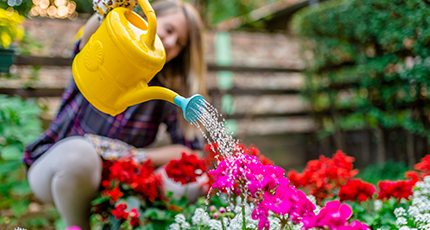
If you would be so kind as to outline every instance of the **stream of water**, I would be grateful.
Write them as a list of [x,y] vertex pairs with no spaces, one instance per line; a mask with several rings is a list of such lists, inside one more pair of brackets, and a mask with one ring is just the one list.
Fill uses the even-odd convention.
[[[236,145],[239,142],[233,138],[232,135],[225,126],[226,121],[213,105],[205,101],[201,101],[196,107],[197,108],[192,108],[194,114],[198,117],[197,121],[191,123],[196,126],[201,132],[203,136],[209,144],[216,143],[218,144],[217,149],[221,156],[225,157],[229,157],[233,155]],[[202,127],[207,131],[208,135],[206,133],[202,128]]]

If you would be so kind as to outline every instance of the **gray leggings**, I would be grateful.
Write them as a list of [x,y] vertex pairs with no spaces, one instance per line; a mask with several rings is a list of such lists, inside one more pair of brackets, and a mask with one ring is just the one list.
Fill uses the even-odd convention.
[[82,137],[76,136],[63,139],[55,144],[32,165],[28,172],[28,180],[31,188],[36,197],[46,203],[53,203],[56,207],[67,226],[78,226],[85,230],[90,229],[89,218],[90,215],[91,201],[95,196],[100,185],[102,169],[102,161],[92,144]]
[[[102,169],[102,162],[100,157],[91,143],[84,138],[79,136],[75,136],[66,138],[56,143],[31,166],[28,172],[28,178],[30,186],[33,192],[42,202],[49,203],[53,203],[56,207],[67,226],[78,226],[85,230],[90,229],[89,218],[90,215],[91,201],[95,196],[100,185]],[[156,172],[161,174],[163,181],[163,186],[165,190],[173,191],[173,196],[178,198],[184,194],[186,186],[181,185],[168,178],[163,168],[159,168]],[[204,195],[205,191],[200,186],[206,182],[208,178],[204,175],[195,182],[188,185],[187,192],[188,199],[193,202],[200,196]]]

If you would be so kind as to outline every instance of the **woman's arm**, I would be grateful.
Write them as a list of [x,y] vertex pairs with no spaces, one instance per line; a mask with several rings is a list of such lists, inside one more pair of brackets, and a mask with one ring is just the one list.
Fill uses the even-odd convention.
[[175,145],[170,145],[156,148],[148,149],[144,149],[147,151],[148,157],[152,162],[155,167],[160,167],[160,166],[168,164],[170,160],[175,159],[180,159],[182,154],[182,152],[184,152],[188,154],[193,154],[200,158],[201,154],[201,150],[193,150],[185,146],[178,144],[173,144]]
[[83,32],[82,38],[80,44],[79,49],[82,50],[85,45],[89,40],[90,38],[95,32],[98,28],[100,25],[100,23],[98,19],[97,14],[93,14],[95,15],[92,15],[85,25]]

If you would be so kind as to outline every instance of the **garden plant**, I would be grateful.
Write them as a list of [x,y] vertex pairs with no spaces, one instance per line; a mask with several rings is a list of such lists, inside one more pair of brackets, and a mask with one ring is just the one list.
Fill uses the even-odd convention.
[[54,225],[55,220],[61,227],[61,222],[58,214],[55,209],[49,207],[43,208],[38,212],[31,212],[29,208],[31,204],[37,204],[32,193],[25,175],[26,169],[21,160],[24,147],[42,132],[42,124],[39,118],[42,110],[37,104],[35,99],[30,99],[24,100],[18,97],[11,97],[4,95],[0,95],[0,185],[0,209],[3,213],[0,217],[0,229],[9,229],[15,226],[24,227],[30,229],[40,229],[47,226]]
[[22,23],[24,20],[24,16],[20,15],[17,11],[13,10],[13,8],[4,9],[0,8],[0,48],[8,49],[13,41],[20,41],[24,36],[24,26],[23,28]]
[[[321,139],[334,135],[338,142],[345,142],[345,131],[360,130],[370,130],[376,140],[384,144],[384,136],[395,137],[389,132],[400,131],[399,138],[392,142],[395,146],[391,151],[397,151],[405,157],[408,144],[410,148],[426,148],[430,141],[429,104],[430,48],[429,50],[430,26],[429,21],[430,5],[427,1],[417,0],[398,0],[388,1],[362,0],[336,0],[321,3],[316,7],[308,7],[295,14],[292,23],[293,29],[298,36],[305,51],[306,69],[306,79],[303,94],[309,101],[315,113],[315,117],[320,125],[319,135]],[[417,162],[422,156],[409,154],[404,161]],[[406,144],[407,135],[412,136]],[[414,143],[413,138],[423,144]],[[349,152],[353,150],[342,149]],[[391,147],[385,144],[386,148]]]

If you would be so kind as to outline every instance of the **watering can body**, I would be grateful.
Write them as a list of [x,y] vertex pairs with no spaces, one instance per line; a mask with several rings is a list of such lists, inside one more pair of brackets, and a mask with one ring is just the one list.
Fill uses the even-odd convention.
[[[120,7],[115,9],[109,13],[100,26],[97,31],[93,34],[88,42],[75,58],[72,65],[73,75],[77,86],[87,100],[98,109],[103,112],[113,116],[122,112],[128,107],[155,98],[147,98],[145,89],[150,88],[147,84],[162,68],[165,62],[165,53],[163,45],[159,38],[155,33],[149,34],[150,29],[156,32],[156,28],[149,28],[157,25],[150,25],[140,16],[129,9]],[[168,90],[159,89],[154,92],[147,92],[156,97],[159,90],[164,91]]]
[[150,100],[165,100],[182,108],[185,119],[190,122],[195,122],[202,115],[199,111],[204,107],[206,102],[203,96],[198,94],[186,99],[170,89],[158,86],[147,86],[152,78],[162,69],[166,59],[164,47],[160,39],[156,34],[157,25],[154,11],[147,0],[138,0],[148,20],[148,23],[140,16],[129,9],[121,7],[115,8],[109,12],[103,22],[84,47],[75,57],[72,66],[73,76],[77,86],[83,95],[94,107],[103,112],[114,116],[124,111],[127,107]]

